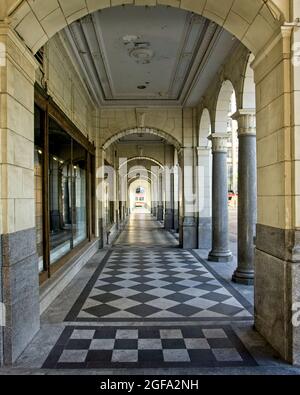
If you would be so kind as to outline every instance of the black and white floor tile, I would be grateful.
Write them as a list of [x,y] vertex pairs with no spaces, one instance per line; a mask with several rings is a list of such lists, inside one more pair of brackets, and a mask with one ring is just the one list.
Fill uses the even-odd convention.
[[136,368],[201,367],[256,366],[256,363],[229,326],[202,326],[149,327],[94,327],[90,326],[86,327],[67,326],[43,365],[43,369],[77,369],[100,368]]
[[250,304],[235,294],[233,289],[229,289],[224,283],[208,270],[204,262],[200,262],[191,252],[175,248],[152,248],[135,249],[121,248],[117,245],[107,259],[105,265],[97,270],[68,315],[65,321],[92,321],[118,319],[132,320],[143,319],[229,319],[252,319]]
[[153,368],[226,367],[255,366],[256,363],[233,330],[230,322],[252,321],[252,307],[242,296],[193,252],[178,248],[176,240],[149,216],[145,216],[133,216],[113,247],[99,265],[65,318],[65,328],[43,365],[44,369],[76,369]]

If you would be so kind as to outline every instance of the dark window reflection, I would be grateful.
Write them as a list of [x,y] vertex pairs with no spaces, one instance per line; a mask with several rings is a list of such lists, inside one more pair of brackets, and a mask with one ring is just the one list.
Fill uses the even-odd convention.
[[44,269],[43,252],[43,161],[44,153],[43,148],[44,144],[43,137],[42,118],[43,114],[36,106],[35,111],[34,134],[35,147],[34,150],[34,165],[35,187],[35,211],[36,233],[37,252],[39,261],[39,270],[41,273]]
[[69,135],[61,129],[59,125],[50,118],[49,125],[49,202],[50,224],[50,263],[53,263],[63,256],[73,247],[72,234],[72,202],[71,198],[72,176],[72,141]]
[[73,187],[72,191],[73,197],[73,230],[74,246],[78,245],[81,242],[87,238],[87,209],[86,200],[87,178],[87,163],[86,150],[80,145],[75,141],[73,141]]
[[[35,201],[37,249],[39,260],[39,268],[40,272],[49,270],[48,245],[44,245],[44,231],[47,241],[49,233],[50,264],[55,263],[88,237],[87,226],[87,183],[89,173],[86,149],[78,143],[55,121],[49,117],[49,125],[48,132],[49,142],[43,140],[46,135],[44,129],[44,112],[36,106],[35,111],[35,160],[34,164],[35,176]],[[48,207],[42,207],[46,204],[43,192],[48,181]],[[47,161],[49,166],[48,171],[48,179],[44,181],[44,165]],[[48,208],[48,216],[47,221],[43,220],[43,211]],[[44,230],[47,222],[49,217],[49,227]],[[44,151],[48,145],[48,152]]]

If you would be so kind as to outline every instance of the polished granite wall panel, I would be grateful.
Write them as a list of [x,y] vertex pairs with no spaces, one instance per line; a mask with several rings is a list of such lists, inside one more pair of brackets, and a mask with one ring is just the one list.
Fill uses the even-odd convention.
[[[0,303],[3,303],[2,283],[2,238],[0,235]],[[3,326],[1,326],[1,325],[5,324],[2,322],[1,324],[1,316],[0,316],[0,366],[2,366],[3,362]],[[2,310],[2,321],[4,313]],[[0,309],[0,313],[1,315],[1,310]],[[2,307],[3,309],[3,306]]]
[[36,239],[35,228],[4,235],[1,236],[2,254],[2,282],[3,298],[6,310],[6,325],[3,332],[4,333],[3,342],[4,363],[8,365],[14,362],[39,329],[39,321],[40,317],[39,300],[38,261],[36,251]]

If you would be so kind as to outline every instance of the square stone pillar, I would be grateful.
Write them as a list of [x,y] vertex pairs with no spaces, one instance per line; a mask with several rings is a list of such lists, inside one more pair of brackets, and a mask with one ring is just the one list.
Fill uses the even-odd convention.
[[191,147],[186,147],[181,149],[180,154],[181,158],[180,162],[181,166],[182,178],[182,204],[183,212],[182,221],[180,225],[181,227],[182,247],[186,249],[197,249],[197,227],[195,214],[196,206],[196,196],[195,173],[196,167],[195,152],[195,148]]
[[177,234],[179,231],[179,208],[180,196],[179,191],[180,175],[178,159],[178,154],[177,150],[175,150],[174,155],[174,183],[173,187],[174,199],[174,229]]
[[198,188],[198,210],[199,214],[198,221],[198,249],[211,249],[212,245],[212,220],[211,197],[212,181],[211,168],[212,164],[211,147],[207,146],[197,147],[197,154],[198,162],[197,166],[198,182],[197,184]]
[[40,325],[38,260],[36,250],[34,179],[34,89],[36,62],[34,58],[15,34],[5,24],[0,24],[0,144],[0,275],[0,289],[2,289],[1,301],[5,307],[5,325],[3,329],[3,343],[0,349],[1,358],[6,365],[13,363],[32,339],[38,330]]
[[164,221],[166,230],[172,230],[174,227],[174,147],[168,144],[165,148],[165,172],[164,170],[165,178],[165,217]]
[[157,214],[157,220],[159,221],[163,221],[164,217],[164,213],[163,196],[163,190],[164,176],[163,171],[162,171],[158,173],[158,195]]
[[104,178],[104,162],[105,152],[102,147],[97,147],[96,150],[96,216],[97,220],[96,222],[97,226],[97,230],[96,234],[99,239],[99,248],[102,249],[106,243],[105,238],[105,223],[106,223],[105,219],[104,204],[105,194],[104,187],[105,183]]
[[281,32],[256,58],[253,65],[256,87],[257,106],[256,123],[257,144],[258,222],[256,232],[255,271],[255,327],[281,355],[288,362],[300,364],[300,322],[296,314],[299,310],[300,294],[300,218],[299,163],[300,159],[299,140],[300,125],[299,110],[300,101],[299,52],[291,50],[300,40],[300,25],[291,24],[281,28]]

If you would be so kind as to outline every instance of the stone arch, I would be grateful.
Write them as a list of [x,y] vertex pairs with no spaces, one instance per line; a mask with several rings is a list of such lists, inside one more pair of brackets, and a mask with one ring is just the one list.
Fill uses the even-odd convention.
[[151,179],[145,177],[143,178],[134,178],[128,181],[128,190],[129,200],[132,205],[132,197],[131,193],[137,188],[135,187],[141,186],[145,188],[146,190],[146,200],[145,202],[147,206],[147,208],[150,208],[152,204],[152,184]]
[[236,102],[237,98],[235,89],[231,81],[227,79],[222,83],[217,99],[215,115],[215,119],[214,132],[226,134],[228,129],[228,121],[229,117],[228,114],[236,111],[236,105],[235,106],[235,110],[232,112],[230,107],[232,98],[234,98],[236,104]]
[[249,54],[248,60],[246,66],[245,72],[243,80],[242,95],[242,108],[247,109],[255,109],[256,107],[256,94],[255,89],[254,72],[251,66],[251,62],[252,63],[254,59],[254,55],[253,54]]
[[139,180],[143,180],[149,182],[150,185],[152,182],[151,178],[149,177],[142,176],[140,177],[132,177],[132,178],[128,180],[128,185],[129,185],[134,182]]
[[73,22],[91,13],[105,8],[123,5],[150,6],[161,5],[170,6],[199,14],[207,18],[221,26],[239,39],[248,48],[256,55],[278,31],[284,20],[283,14],[273,0],[246,0],[242,1],[238,0],[226,2],[222,1],[158,0],[119,0],[100,0],[96,1],[90,0],[59,0],[31,2],[24,0],[15,0],[5,7],[6,13],[12,26],[30,49],[34,53],[58,32]]
[[142,168],[137,167],[135,168],[134,166],[133,170],[128,171],[125,175],[124,173],[124,177],[129,176],[131,174],[138,173],[139,171],[143,171],[149,175],[149,173],[155,177],[156,179],[157,177],[157,175],[153,172],[152,171],[141,167]]
[[137,156],[129,158],[126,161],[122,162],[122,163],[119,167],[119,169],[124,166],[124,165],[129,163],[133,161],[147,161],[151,162],[155,164],[161,168],[163,168],[163,164],[157,160],[156,159],[145,156]]
[[134,127],[132,128],[126,129],[122,131],[120,131],[113,135],[105,141],[102,148],[106,149],[112,144],[121,138],[127,136],[138,133],[152,134],[158,136],[162,138],[174,146],[178,151],[181,147],[181,145],[178,140],[168,133],[159,129],[150,127]]
[[212,129],[211,124],[211,119],[209,111],[207,108],[204,108],[202,112],[200,121],[199,130],[199,138],[198,145],[203,147],[208,146],[209,146],[209,142],[208,137],[211,133]]

